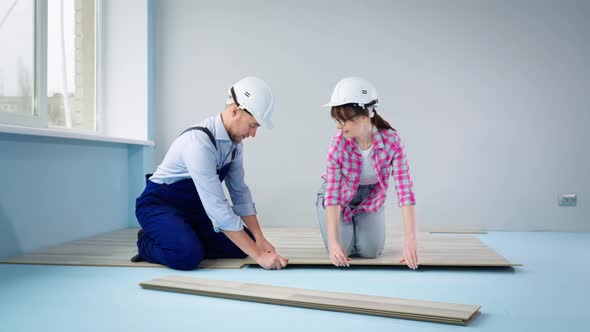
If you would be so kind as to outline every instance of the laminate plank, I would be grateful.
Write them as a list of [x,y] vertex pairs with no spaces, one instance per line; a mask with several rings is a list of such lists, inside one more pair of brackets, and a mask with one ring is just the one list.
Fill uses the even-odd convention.
[[435,322],[455,324],[466,324],[476,317],[480,309],[479,305],[454,304],[448,303],[366,295],[323,291],[247,283],[186,277],[182,276],[169,276],[140,283],[141,287],[148,289],[176,292],[254,302],[327,310],[388,317],[430,321]]

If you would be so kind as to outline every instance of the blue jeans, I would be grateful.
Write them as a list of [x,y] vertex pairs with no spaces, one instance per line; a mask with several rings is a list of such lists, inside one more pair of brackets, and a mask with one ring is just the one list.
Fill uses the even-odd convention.
[[[353,216],[352,222],[348,223],[342,222],[343,218],[341,213],[338,226],[339,238],[340,243],[344,251],[349,255],[359,256],[365,258],[375,258],[381,254],[384,248],[386,235],[385,230],[385,224],[384,205],[376,213],[364,213]],[[325,246],[328,247],[326,217],[326,211],[323,202],[325,194],[325,183],[323,183],[317,194],[316,204],[317,216]],[[348,206],[352,209],[356,208],[371,192],[375,185],[360,185],[356,194]]]

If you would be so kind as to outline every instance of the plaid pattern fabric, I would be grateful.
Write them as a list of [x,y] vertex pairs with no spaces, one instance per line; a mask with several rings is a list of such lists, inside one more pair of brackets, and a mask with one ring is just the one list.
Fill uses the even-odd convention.
[[341,206],[345,223],[351,222],[353,216],[362,213],[374,213],[384,204],[389,183],[388,182],[390,174],[394,177],[396,191],[398,198],[398,206],[415,205],[415,200],[412,181],[411,181],[405,148],[397,132],[392,130],[386,130],[380,131],[373,126],[373,152],[372,157],[379,182],[366,199],[352,211],[348,206],[358,189],[362,164],[362,155],[354,139],[345,139],[340,131],[333,137],[328,150],[326,172],[321,176],[326,180],[324,202],[324,206]]

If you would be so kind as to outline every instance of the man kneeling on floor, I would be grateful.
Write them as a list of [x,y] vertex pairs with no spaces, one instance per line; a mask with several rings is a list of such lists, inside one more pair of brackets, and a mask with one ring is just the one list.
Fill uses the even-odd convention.
[[[273,96],[267,84],[259,78],[247,77],[234,84],[230,90],[225,110],[182,132],[174,141],[154,174],[146,176],[146,189],[136,201],[136,216],[142,228],[138,234],[138,254],[130,260],[134,262],[144,261],[162,264],[174,269],[189,270],[196,268],[203,259],[236,258],[252,257],[262,267],[268,269],[281,269],[287,265],[288,260],[280,256],[272,245],[264,236],[260,228],[250,190],[244,181],[243,154],[242,140],[255,136],[259,126],[271,128],[270,116],[273,110]],[[233,203],[233,208],[229,205],[221,185],[224,180]]]

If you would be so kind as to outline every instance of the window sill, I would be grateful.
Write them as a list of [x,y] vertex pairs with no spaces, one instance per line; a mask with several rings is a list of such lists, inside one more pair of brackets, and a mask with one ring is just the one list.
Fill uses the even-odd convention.
[[149,146],[155,146],[154,142],[150,140],[145,140],[125,138],[107,136],[96,133],[77,130],[53,128],[36,128],[8,125],[0,124],[0,133],[5,133],[38,136],[64,138],[70,139],[94,141],[118,143]]

